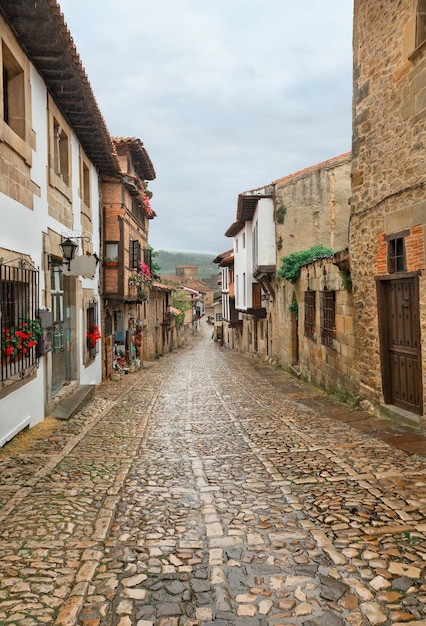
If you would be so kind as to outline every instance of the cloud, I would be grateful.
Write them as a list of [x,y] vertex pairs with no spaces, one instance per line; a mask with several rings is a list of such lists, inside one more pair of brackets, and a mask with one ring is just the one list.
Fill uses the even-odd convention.
[[297,4],[286,0],[126,0],[112,0],[59,0],[111,135],[138,136],[147,148],[157,173],[157,180],[149,184],[154,193],[153,204],[158,216],[150,225],[150,240],[155,249],[222,251],[231,244],[222,234],[235,218],[237,194],[349,150],[351,137],[352,43],[352,3],[348,0],[300,0]]

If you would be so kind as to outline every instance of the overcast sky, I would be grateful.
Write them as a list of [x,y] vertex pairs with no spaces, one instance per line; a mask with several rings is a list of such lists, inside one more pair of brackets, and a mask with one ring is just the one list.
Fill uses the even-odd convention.
[[88,76],[101,112],[112,136],[140,137],[151,158],[158,178],[148,185],[153,193],[152,205],[158,216],[150,222],[149,242],[157,250],[209,252],[215,255],[232,247],[232,240],[224,237],[224,232],[235,220],[238,193],[268,184],[277,179],[348,151],[351,147],[352,37],[353,0],[183,0],[58,0]]

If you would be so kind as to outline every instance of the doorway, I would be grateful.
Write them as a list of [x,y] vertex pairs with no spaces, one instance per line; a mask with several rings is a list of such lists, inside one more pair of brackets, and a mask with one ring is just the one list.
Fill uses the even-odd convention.
[[383,390],[385,402],[416,414],[423,414],[423,394],[419,308],[419,296],[418,275],[378,281],[378,294]]
[[67,298],[67,292],[64,288],[65,277],[60,267],[53,267],[51,273],[51,292],[53,324],[52,347],[52,382],[51,389],[52,397],[55,397],[62,387],[71,380],[71,359],[69,333],[70,335],[69,305]]

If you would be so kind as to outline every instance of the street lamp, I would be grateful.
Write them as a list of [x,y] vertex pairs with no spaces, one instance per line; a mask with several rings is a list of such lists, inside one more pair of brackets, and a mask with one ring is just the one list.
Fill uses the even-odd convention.
[[[70,270],[71,262],[75,257],[79,244],[74,241],[75,240],[80,239],[90,243],[90,237],[82,236],[76,236],[70,235],[63,239],[59,245],[62,251],[62,261],[57,260],[53,259],[49,256],[48,263],[48,268],[64,265],[68,266],[68,270]],[[94,255],[97,261],[99,259]]]
[[68,267],[69,270],[71,262],[75,257],[76,252],[79,245],[73,241],[69,236],[67,239],[59,244],[62,250],[64,260]]

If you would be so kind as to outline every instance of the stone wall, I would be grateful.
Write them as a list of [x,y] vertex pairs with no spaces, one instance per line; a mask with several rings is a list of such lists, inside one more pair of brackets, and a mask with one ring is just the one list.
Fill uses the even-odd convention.
[[356,335],[358,348],[356,357],[360,374],[360,395],[374,403],[383,402],[376,283],[376,277],[389,274],[386,237],[403,233],[407,259],[407,272],[419,272],[420,306],[423,364],[423,388],[426,389],[426,304],[424,276],[426,211],[425,180],[426,133],[425,126],[426,104],[426,42],[416,48],[415,38],[416,1],[402,0],[397,3],[384,3],[378,0],[356,0],[354,16],[354,86],[353,109],[353,150],[350,243]]
[[348,202],[350,195],[350,177],[351,163],[350,154],[345,154],[287,176],[275,182],[275,199],[277,258],[277,267],[280,266],[281,257],[297,251],[307,249],[318,243],[337,251],[345,249],[348,243],[348,226],[350,210]]
[[[310,249],[313,245],[321,244],[338,252],[348,247],[348,228],[350,208],[348,202],[350,195],[350,154],[345,154],[288,176],[275,182],[277,269],[281,266],[282,258],[296,252]],[[277,281],[275,300],[272,310],[273,322],[273,358],[285,367],[299,366],[298,317],[289,310],[294,298],[299,302],[298,287],[285,280]]]

